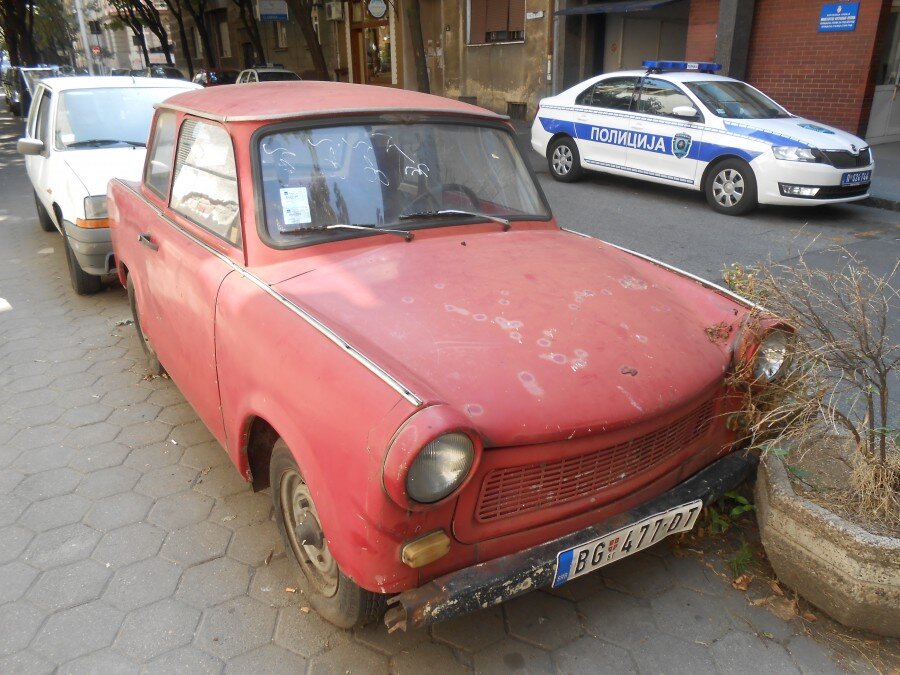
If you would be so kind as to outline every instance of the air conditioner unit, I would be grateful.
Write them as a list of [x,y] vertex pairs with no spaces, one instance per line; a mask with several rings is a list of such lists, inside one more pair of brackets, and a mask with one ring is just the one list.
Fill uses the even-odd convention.
[[331,21],[343,21],[343,2],[338,1],[325,2],[325,19]]

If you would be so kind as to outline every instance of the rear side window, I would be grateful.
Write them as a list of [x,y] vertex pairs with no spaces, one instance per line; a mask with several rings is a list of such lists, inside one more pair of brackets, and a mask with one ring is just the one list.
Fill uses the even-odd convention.
[[239,201],[233,148],[230,136],[223,127],[213,124],[189,119],[182,124],[178,144],[170,204],[173,209],[219,237],[235,245],[240,245]]
[[632,77],[614,78],[602,80],[580,94],[575,102],[579,105],[626,111],[630,109],[637,79]]
[[50,141],[52,136],[50,132],[50,110],[51,96],[49,91],[45,90],[40,98],[38,110],[35,123],[35,134],[38,139],[44,142],[44,146],[46,150],[50,150]]
[[148,188],[165,200],[167,196],[172,170],[176,124],[176,114],[171,112],[163,112],[158,116],[153,135],[153,140],[148,153],[148,160],[146,164],[144,180]]

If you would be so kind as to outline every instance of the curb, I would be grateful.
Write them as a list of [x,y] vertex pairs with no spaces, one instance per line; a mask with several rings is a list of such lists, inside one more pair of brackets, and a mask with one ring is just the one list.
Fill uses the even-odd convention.
[[886,198],[873,195],[871,195],[866,199],[855,203],[858,205],[865,206],[871,208],[876,208],[893,211],[900,211],[900,200]]

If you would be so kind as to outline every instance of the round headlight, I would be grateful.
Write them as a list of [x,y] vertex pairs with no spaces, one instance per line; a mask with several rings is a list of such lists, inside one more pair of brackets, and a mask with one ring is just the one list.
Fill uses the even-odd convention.
[[406,484],[407,493],[412,500],[421,503],[433,503],[442,499],[454,491],[465,479],[473,463],[474,455],[474,445],[466,433],[454,432],[439,436],[424,447],[413,462],[407,475]]
[[774,330],[764,338],[758,350],[754,367],[754,376],[757,380],[762,379],[769,383],[778,378],[782,373],[788,361],[791,338],[787,332],[780,330]]

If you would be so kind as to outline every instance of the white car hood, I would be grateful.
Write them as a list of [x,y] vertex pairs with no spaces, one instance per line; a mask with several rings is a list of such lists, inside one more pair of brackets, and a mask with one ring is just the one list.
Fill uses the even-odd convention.
[[144,147],[127,147],[101,148],[78,150],[69,150],[64,153],[64,161],[85,187],[89,195],[105,195],[107,191],[107,184],[113,178],[137,181],[141,178],[146,151]]
[[846,150],[855,153],[868,145],[865,141],[842,130],[799,117],[758,120],[724,120],[726,130],[735,133],[771,143],[773,145],[784,145],[808,147],[826,150]]

